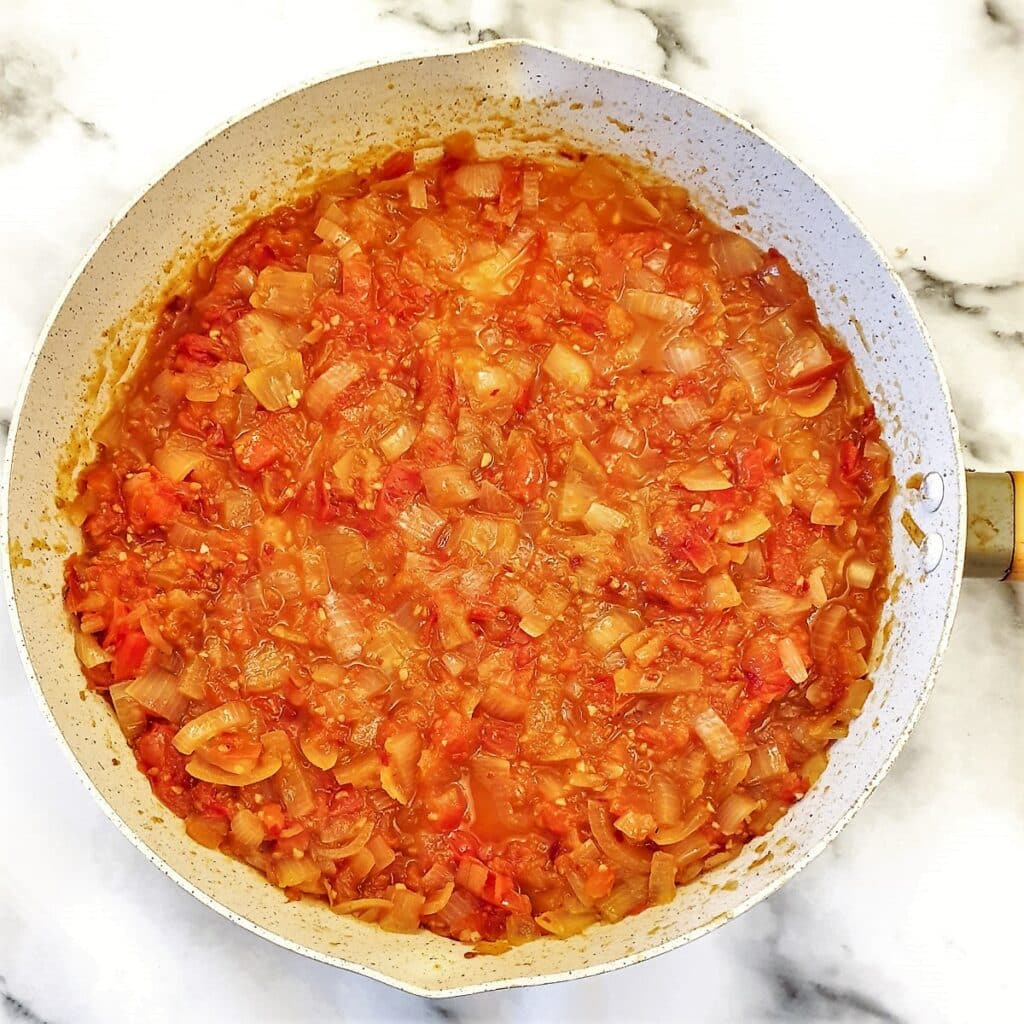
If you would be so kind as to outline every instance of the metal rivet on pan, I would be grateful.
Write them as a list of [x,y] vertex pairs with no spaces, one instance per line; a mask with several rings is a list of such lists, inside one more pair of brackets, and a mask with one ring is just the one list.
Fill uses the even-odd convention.
[[923,480],[921,491],[922,502],[926,510],[930,512],[937,511],[941,505],[944,497],[944,483],[940,474],[934,471],[926,474]]
[[927,535],[922,546],[922,554],[925,572],[929,573],[935,570],[938,566],[941,560],[944,549],[944,543],[941,535],[935,533]]

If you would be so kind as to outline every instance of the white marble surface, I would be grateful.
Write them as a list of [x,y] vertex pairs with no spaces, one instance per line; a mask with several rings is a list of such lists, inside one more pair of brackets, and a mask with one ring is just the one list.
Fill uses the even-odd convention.
[[[26,356],[62,283],[94,236],[131,195],[219,122],[294,83],[352,64],[501,35],[522,35],[672,79],[744,115],[777,139],[838,190],[904,271],[938,344],[962,423],[968,463],[983,469],[1024,463],[1024,193],[1024,0],[860,0],[856,3],[743,0],[572,0],[436,0],[430,3],[311,0],[303,2],[180,0],[171,6],[127,0],[1,0],[0,13],[0,414],[6,421]],[[1016,1017],[1024,863],[1024,679],[1024,593],[973,581],[966,586],[946,664],[922,721],[892,774],[843,836],[798,879],[737,922],[686,949],[618,974],[566,985],[431,1004],[299,958],[235,928],[180,891],[119,836],[75,779],[44,725],[17,659],[6,621],[0,627],[0,785],[5,825],[0,846],[0,1020],[75,1024],[201,1020],[278,1022],[387,1020],[574,1021],[999,1021]]]

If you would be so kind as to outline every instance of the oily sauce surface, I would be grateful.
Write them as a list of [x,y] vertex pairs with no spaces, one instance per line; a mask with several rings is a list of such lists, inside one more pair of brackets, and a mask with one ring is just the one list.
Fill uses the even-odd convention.
[[291,895],[312,894],[392,930],[424,928],[496,951],[543,934],[564,936],[655,904],[771,827],[815,780],[871,688],[866,675],[888,577],[890,460],[871,404],[845,349],[819,322],[805,285],[777,251],[764,252],[707,220],[677,187],[642,185],[602,156],[547,163],[477,159],[471,139],[459,135],[437,152],[395,153],[368,177],[347,176],[249,226],[215,262],[200,260],[192,286],[167,304],[125,401],[100,424],[98,459],[83,472],[75,510],[84,550],[67,560],[66,605],[80,623],[76,645],[91,686],[108,697],[154,791],[198,841],[247,861]]

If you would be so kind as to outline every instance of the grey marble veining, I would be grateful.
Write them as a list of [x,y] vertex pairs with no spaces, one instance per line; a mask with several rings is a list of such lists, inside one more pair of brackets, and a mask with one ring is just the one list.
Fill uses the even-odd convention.
[[[182,0],[171,10],[123,0],[6,0],[0,8],[0,296],[0,424],[5,430],[25,359],[63,282],[96,234],[130,197],[210,129],[236,112],[295,83],[352,64],[503,36],[524,36],[675,81],[742,114],[778,140],[839,192],[895,261],[927,321],[948,376],[969,466],[980,468],[1024,467],[1024,197],[1024,0],[864,0],[860,3],[627,0],[400,0],[234,5]],[[79,1024],[204,1019],[297,1022],[331,1020],[817,1022],[950,1022],[1012,1019],[1023,893],[1024,779],[1019,768],[1024,706],[1024,593],[970,580],[938,684],[927,710],[891,775],[840,839],[791,884],[736,922],[687,948],[614,975],[548,988],[429,1003],[295,957],[227,924],[154,871],[113,829],[70,773],[30,695],[6,623],[0,624],[0,787],[8,824],[0,851],[0,1020]]]

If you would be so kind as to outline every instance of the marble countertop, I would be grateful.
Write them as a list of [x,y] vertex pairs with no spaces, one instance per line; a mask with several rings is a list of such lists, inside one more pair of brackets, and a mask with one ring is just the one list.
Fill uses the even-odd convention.
[[[863,0],[842,5],[809,0],[769,4],[752,0],[381,0],[222,3],[180,0],[170,8],[127,0],[3,0],[0,21],[0,417],[6,427],[22,368],[51,304],[94,236],[136,191],[219,122],[290,85],[353,64],[501,36],[523,36],[671,79],[738,112],[788,148],[843,196],[903,271],[934,337],[950,382],[969,466],[992,469],[1024,464],[1024,206],[1024,0]],[[1024,774],[1019,766],[1024,722],[1024,590],[968,581],[944,668],[920,724],[890,776],[839,840],[793,882],[738,921],[687,948],[613,975],[557,986],[431,1004],[295,956],[236,928],[186,895],[126,843],[84,791],[47,731],[20,666],[7,622],[0,623],[0,790],[7,823],[0,847],[0,1020],[75,1024],[203,1020],[280,1022],[444,1019],[463,1021],[634,1021],[685,1018],[702,1022],[823,1021],[952,1022],[1008,1019],[1015,1004],[1024,855]]]

